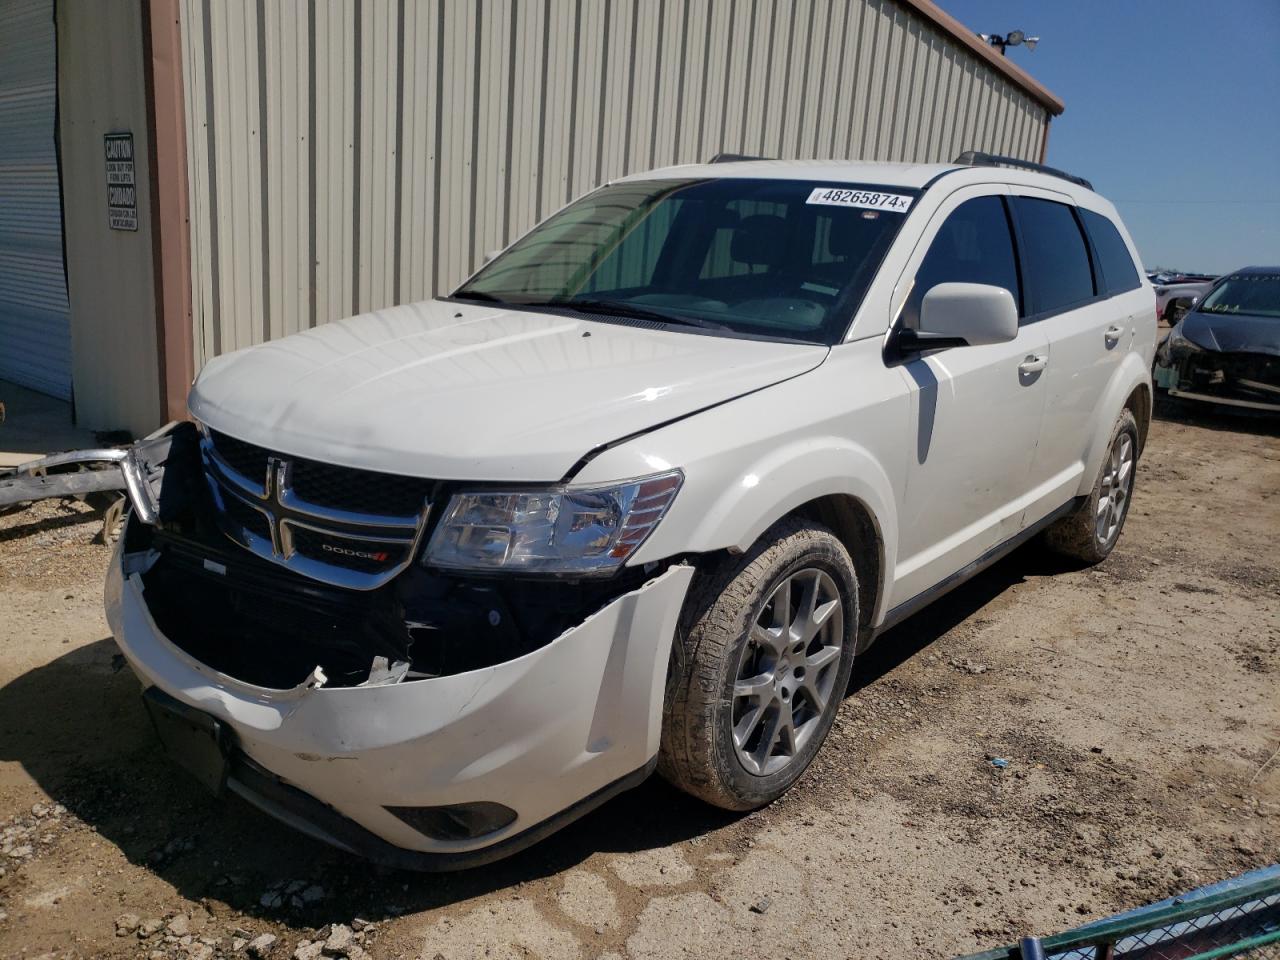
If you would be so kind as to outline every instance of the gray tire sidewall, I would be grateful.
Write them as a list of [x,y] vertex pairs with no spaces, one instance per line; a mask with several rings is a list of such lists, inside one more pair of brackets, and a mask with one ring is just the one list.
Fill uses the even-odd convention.
[[[859,610],[855,575],[849,556],[830,533],[826,549],[800,548],[788,550],[778,557],[768,576],[753,585],[753,601],[738,622],[738,636],[723,658],[714,723],[714,743],[711,757],[721,781],[733,795],[753,807],[768,803],[784,792],[803,774],[825,741],[840,705],[851,675]],[[766,776],[753,775],[742,766],[732,739],[733,688],[739,663],[751,625],[755,623],[774,588],[785,578],[807,568],[818,568],[829,574],[837,585],[844,609],[845,637],[832,695],[819,722],[819,726],[800,752],[785,769]]]

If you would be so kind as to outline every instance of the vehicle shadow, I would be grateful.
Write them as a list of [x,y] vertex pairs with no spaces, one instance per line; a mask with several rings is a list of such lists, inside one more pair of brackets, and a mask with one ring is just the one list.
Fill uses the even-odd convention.
[[1035,540],[1018,549],[892,628],[876,639],[872,646],[857,657],[846,697],[853,696],[931,645],[936,640],[984,607],[1009,588],[1033,576],[1047,576],[1081,569],[1086,565],[1051,552]]
[[[525,851],[490,866],[449,874],[415,874],[379,868],[301,835],[232,796],[219,801],[162,756],[139,695],[139,685],[109,636],[25,673],[0,689],[0,762],[17,762],[51,799],[135,864],[154,872],[190,901],[204,901],[216,916],[230,909],[299,929],[360,918],[374,921],[449,904],[559,873],[598,853],[629,853],[672,845],[733,823],[740,816],[715,809],[677,791],[655,777]],[[295,879],[322,886],[326,897],[315,905],[266,907],[260,902],[272,887]]]
[[[495,864],[454,874],[412,874],[379,868],[298,834],[233,797],[218,801],[162,756],[139,697],[139,685],[109,636],[31,670],[0,688],[0,761],[17,762],[55,802],[138,865],[156,873],[188,900],[203,901],[215,916],[232,910],[299,929],[360,918],[374,920],[431,909],[562,872],[598,853],[631,853],[667,846],[730,826],[742,816],[708,807],[655,777],[529,849]],[[1025,576],[1065,569],[1063,563],[1034,548],[1023,548],[884,635],[857,662],[849,696],[887,674]],[[311,906],[263,906],[263,895],[294,879],[323,887],[325,899]]]
[[1214,405],[1209,403],[1171,397],[1162,391],[1157,391],[1153,412],[1153,420],[1160,422],[1178,423],[1223,432],[1264,436],[1280,436],[1280,414]]

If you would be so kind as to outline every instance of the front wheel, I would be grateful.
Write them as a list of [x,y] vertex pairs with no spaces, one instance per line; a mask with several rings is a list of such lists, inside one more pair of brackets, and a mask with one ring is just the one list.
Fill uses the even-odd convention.
[[1128,512],[1135,478],[1138,450],[1138,431],[1136,421],[1131,411],[1125,408],[1114,426],[1107,451],[1091,494],[1080,508],[1053,524],[1045,533],[1046,544],[1059,553],[1089,563],[1096,563],[1106,558],[1117,543]]
[[853,564],[846,549],[830,530],[809,521],[792,519],[779,522],[748,552],[700,575],[686,604],[669,667],[658,770],[670,783],[718,807],[746,811],[768,804],[788,790],[810,764],[828,734],[850,677],[858,619],[858,590]]

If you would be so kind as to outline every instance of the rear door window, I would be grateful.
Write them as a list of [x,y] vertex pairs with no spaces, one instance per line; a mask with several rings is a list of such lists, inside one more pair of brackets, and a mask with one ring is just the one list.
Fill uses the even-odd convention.
[[1016,304],[1020,302],[1020,289],[1013,245],[1007,216],[1001,197],[992,195],[971,199],[960,204],[947,218],[939,229],[917,271],[912,290],[903,311],[904,322],[909,328],[918,326],[920,306],[926,293],[939,284],[949,282],[979,283],[1002,287],[1010,291]]
[[1106,292],[1112,295],[1135,289],[1140,286],[1139,274],[1128,248],[1115,225],[1108,217],[1080,207],[1080,213],[1097,255]]
[[1089,256],[1084,237],[1071,207],[1065,204],[1036,198],[1014,197],[1012,201],[1017,219],[1021,242],[1023,277],[1028,289],[1029,314],[1038,315],[1062,310],[1089,300],[1096,294]]

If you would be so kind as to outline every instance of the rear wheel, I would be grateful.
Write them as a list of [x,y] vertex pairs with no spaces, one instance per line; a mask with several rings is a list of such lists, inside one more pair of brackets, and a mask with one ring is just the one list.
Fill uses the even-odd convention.
[[1112,432],[1110,443],[1091,494],[1081,507],[1049,528],[1045,535],[1046,543],[1059,553],[1090,563],[1096,563],[1106,558],[1115,546],[1127,516],[1134,483],[1138,452],[1138,433],[1136,421],[1131,411],[1126,408],[1121,414]]
[[819,524],[793,519],[777,523],[753,549],[700,576],[687,603],[670,662],[658,770],[674,785],[723,809],[746,810],[765,805],[784,793],[803,773],[826,738],[846,688],[852,666],[858,611],[857,583],[851,558],[836,536]]

